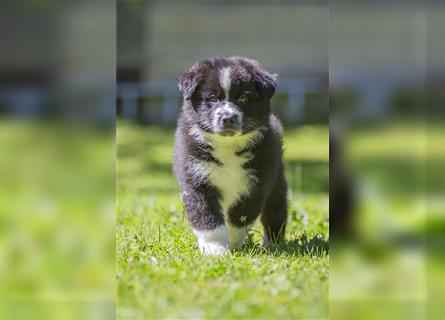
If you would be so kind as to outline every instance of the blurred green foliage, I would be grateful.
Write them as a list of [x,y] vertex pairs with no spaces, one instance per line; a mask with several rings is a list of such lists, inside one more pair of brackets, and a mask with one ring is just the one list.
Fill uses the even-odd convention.
[[345,155],[344,160],[353,181],[356,194],[355,206],[356,238],[348,243],[334,243],[331,247],[330,285],[331,311],[334,319],[438,319],[443,317],[443,297],[445,296],[444,265],[445,196],[445,179],[443,167],[445,151],[445,133],[443,122],[435,121],[429,122],[400,120],[364,126],[356,125],[349,128],[345,135],[344,144]]
[[59,123],[2,120],[0,124],[0,234],[0,269],[1,297],[0,310],[5,313],[4,319],[62,319],[95,318],[99,315],[107,317],[113,314],[114,266],[114,204],[115,194],[113,173],[114,165],[113,157],[114,143],[111,133],[73,126],[68,128]]

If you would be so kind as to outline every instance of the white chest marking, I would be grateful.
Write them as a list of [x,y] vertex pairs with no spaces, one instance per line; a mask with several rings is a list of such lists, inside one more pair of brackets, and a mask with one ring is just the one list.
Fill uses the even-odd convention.
[[253,155],[249,151],[238,156],[236,153],[245,148],[250,144],[255,142],[262,133],[259,131],[255,131],[245,135],[241,135],[232,137],[225,137],[217,135],[208,135],[206,138],[210,141],[213,148],[213,155],[222,165],[216,163],[210,162],[205,163],[205,168],[208,174],[210,182],[218,188],[221,193],[220,205],[224,215],[227,219],[227,213],[231,206],[235,204],[243,195],[248,195],[252,185],[256,182],[256,178],[251,170],[243,168],[243,165],[251,159]]

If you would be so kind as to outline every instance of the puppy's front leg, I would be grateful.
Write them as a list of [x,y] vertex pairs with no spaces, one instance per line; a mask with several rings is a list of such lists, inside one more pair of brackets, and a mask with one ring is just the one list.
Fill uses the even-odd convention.
[[198,245],[202,253],[209,256],[218,255],[229,253],[229,248],[228,233],[216,194],[205,188],[200,190],[194,189],[190,189],[183,192],[182,195],[186,216],[192,225],[193,231],[197,238]]
[[264,230],[264,236],[263,240],[266,247],[271,242],[279,242],[284,240],[284,238],[287,220],[287,186],[282,171],[278,178],[277,182],[268,198],[267,199],[261,216],[261,220]]

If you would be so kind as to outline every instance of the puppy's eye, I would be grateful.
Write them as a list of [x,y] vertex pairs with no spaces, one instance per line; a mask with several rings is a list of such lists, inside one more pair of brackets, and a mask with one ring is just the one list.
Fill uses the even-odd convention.
[[217,97],[214,95],[210,95],[212,96],[208,97],[208,101],[213,102],[211,103],[215,103],[219,101]]
[[246,103],[248,100],[248,96],[245,94],[241,95],[238,99],[238,102],[242,104]]

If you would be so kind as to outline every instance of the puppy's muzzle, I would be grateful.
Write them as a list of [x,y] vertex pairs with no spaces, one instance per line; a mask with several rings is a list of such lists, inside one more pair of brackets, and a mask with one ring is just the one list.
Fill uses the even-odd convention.
[[215,116],[214,123],[215,132],[221,135],[226,136],[231,136],[235,134],[241,130],[242,124],[241,119],[241,115],[238,111],[231,108],[224,107],[216,111]]
[[237,114],[226,112],[225,112],[221,115],[220,120],[221,124],[222,122],[222,127],[225,129],[235,129],[239,127],[239,117]]
[[222,135],[232,135],[240,131],[242,126],[242,118],[240,113],[236,109],[225,106],[216,111],[215,116],[214,123],[215,131]]

